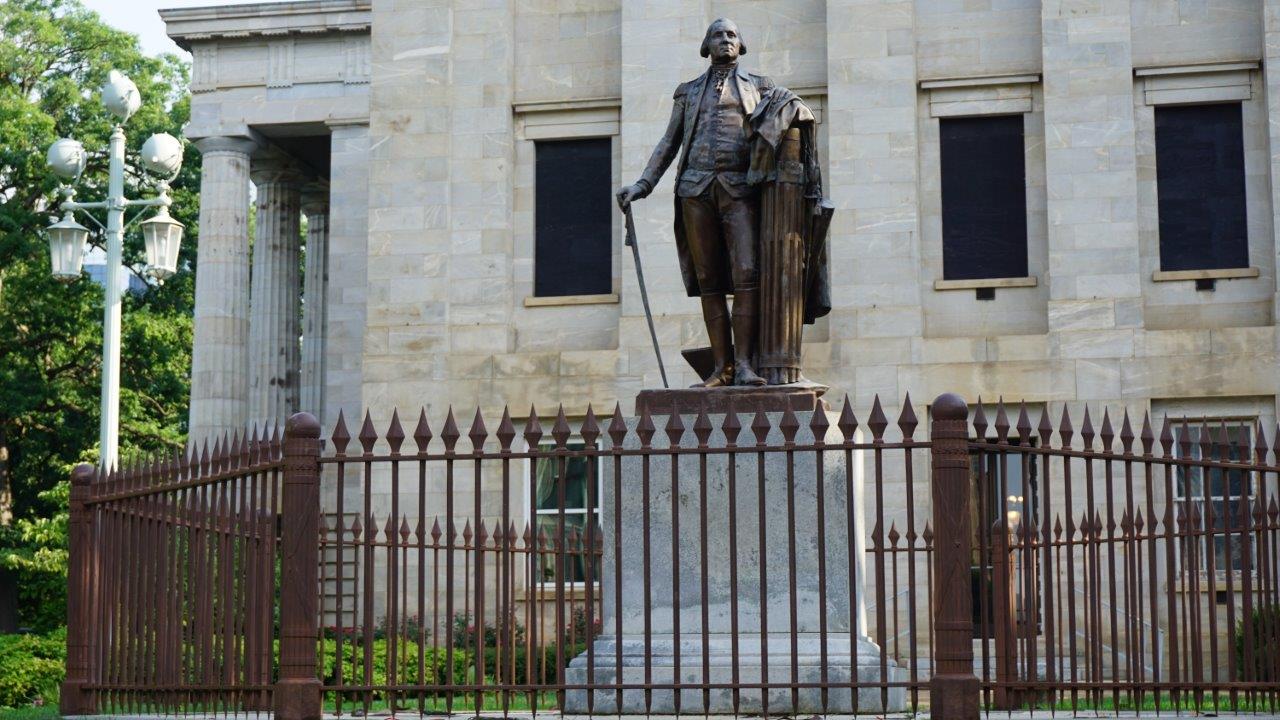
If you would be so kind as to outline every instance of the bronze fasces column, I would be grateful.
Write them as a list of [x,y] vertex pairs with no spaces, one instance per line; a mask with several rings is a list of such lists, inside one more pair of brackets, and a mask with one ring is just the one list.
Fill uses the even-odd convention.
[[798,382],[801,378],[801,344],[805,296],[806,229],[805,174],[801,158],[800,130],[794,127],[786,131],[777,151],[777,180],[765,184],[761,190],[760,223],[760,295],[757,370],[770,386]]

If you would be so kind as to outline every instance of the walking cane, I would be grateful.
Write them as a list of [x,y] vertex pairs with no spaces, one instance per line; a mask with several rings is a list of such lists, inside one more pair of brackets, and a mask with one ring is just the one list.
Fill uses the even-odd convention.
[[623,206],[626,223],[626,237],[625,244],[631,246],[642,301],[649,330],[662,379],[664,388],[669,388],[668,382],[648,298],[634,225],[630,202]]

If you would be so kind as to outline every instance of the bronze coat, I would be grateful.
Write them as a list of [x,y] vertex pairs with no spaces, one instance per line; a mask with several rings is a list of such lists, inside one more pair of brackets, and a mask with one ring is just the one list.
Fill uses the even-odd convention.
[[[681,84],[674,93],[672,113],[666,130],[652,153],[641,179],[652,189],[680,152],[677,181],[685,169],[691,143],[698,120],[701,95],[711,73],[709,69],[697,78]],[[690,297],[699,297],[701,293],[688,245],[680,204],[681,198],[676,195],[674,226],[677,252],[687,293]],[[734,74],[744,113],[749,117],[759,102],[762,94],[775,86],[774,82],[766,76],[748,72],[739,66]]]

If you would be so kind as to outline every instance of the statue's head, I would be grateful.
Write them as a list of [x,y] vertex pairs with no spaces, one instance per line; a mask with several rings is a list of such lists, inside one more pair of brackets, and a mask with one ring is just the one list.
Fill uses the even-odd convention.
[[737,25],[731,20],[724,18],[718,18],[711,23],[706,32],[700,50],[701,56],[705,58],[710,57],[714,63],[730,63],[736,61],[739,56],[747,54],[747,48],[740,35]]

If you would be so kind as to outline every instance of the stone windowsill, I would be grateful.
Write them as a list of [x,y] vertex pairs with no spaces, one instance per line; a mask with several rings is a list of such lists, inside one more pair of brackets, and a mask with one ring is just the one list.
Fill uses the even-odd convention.
[[1164,271],[1160,270],[1154,271],[1152,278],[1153,282],[1164,282],[1227,279],[1256,278],[1260,275],[1259,268],[1255,267],[1242,268],[1210,269],[1171,271]]
[[[515,588],[515,600],[522,601],[532,599],[544,602],[552,602],[556,600],[556,584],[552,583],[538,583],[531,590],[527,587],[523,586]],[[585,583],[566,583],[563,588],[564,600],[585,600],[587,596]],[[602,590],[599,583],[593,583],[593,599],[600,599]]]
[[620,302],[620,297],[616,292],[606,294],[558,296],[542,297],[531,296],[524,299],[524,307],[533,307],[568,306],[603,304],[616,304]]
[[1022,277],[974,279],[954,280],[934,280],[934,291],[971,290],[989,288],[1021,288],[1036,287],[1039,279],[1035,276]]

